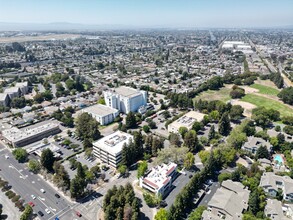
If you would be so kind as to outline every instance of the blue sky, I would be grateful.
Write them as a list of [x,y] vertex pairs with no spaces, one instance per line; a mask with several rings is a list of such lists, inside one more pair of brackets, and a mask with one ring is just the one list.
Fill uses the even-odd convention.
[[136,26],[145,27],[252,27],[293,25],[293,0],[0,0],[0,22],[43,23],[60,22],[64,22],[88,24],[98,24],[103,25],[107,24]]

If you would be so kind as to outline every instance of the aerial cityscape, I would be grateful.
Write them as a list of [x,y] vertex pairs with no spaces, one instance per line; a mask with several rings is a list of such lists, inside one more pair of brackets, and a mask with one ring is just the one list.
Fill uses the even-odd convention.
[[185,220],[293,220],[293,0],[260,0],[256,1],[220,0],[201,1],[153,0],[109,0],[105,1],[59,0],[42,1],[30,0],[0,0],[0,220]]

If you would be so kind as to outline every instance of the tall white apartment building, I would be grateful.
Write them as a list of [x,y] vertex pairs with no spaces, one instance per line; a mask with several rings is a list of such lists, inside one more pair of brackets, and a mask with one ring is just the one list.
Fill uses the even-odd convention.
[[123,87],[116,88],[111,91],[104,91],[104,95],[105,101],[107,106],[118,110],[121,112],[126,114],[130,112],[137,112],[138,110],[141,106],[145,106],[147,103],[147,93],[148,92],[135,89],[129,87],[121,86]]

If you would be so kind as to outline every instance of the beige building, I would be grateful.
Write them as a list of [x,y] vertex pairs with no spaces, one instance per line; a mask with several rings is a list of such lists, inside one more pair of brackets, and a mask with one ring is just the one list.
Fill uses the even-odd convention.
[[168,125],[168,132],[178,133],[180,127],[185,127],[189,130],[192,128],[193,124],[197,121],[197,122],[201,122],[203,119],[205,115],[201,113],[193,111],[190,111],[175,121]]

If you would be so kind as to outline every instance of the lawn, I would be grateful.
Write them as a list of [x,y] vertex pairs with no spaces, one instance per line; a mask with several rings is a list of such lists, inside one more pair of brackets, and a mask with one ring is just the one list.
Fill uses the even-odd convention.
[[262,94],[277,96],[277,95],[280,91],[274,88],[267,86],[259,84],[254,84],[249,87],[251,87],[259,90],[259,93]]
[[231,89],[223,87],[219,90],[209,90],[201,93],[194,98],[194,100],[198,100],[200,99],[209,101],[214,100],[219,100],[226,103],[226,102],[230,100],[231,98],[229,94],[230,94]]
[[285,105],[277,101],[261,96],[260,96],[253,94],[247,94],[240,100],[243,101],[248,102],[255,105],[259,107],[264,107],[270,109],[278,110],[280,112],[281,116],[292,116],[293,110]]

